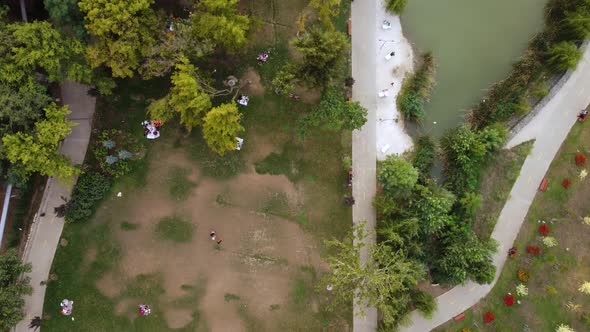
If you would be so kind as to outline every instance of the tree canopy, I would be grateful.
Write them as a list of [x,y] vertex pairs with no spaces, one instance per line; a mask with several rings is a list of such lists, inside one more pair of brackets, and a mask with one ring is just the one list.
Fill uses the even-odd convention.
[[23,308],[24,304],[23,295],[32,294],[32,289],[29,284],[30,278],[26,277],[22,277],[23,274],[31,271],[31,265],[22,263],[14,249],[6,252],[0,256],[0,318],[0,330],[7,331],[24,318]]
[[383,187],[385,193],[393,197],[406,197],[410,195],[418,179],[418,171],[408,162],[398,156],[390,155],[380,164],[377,176],[379,182]]
[[221,45],[229,50],[236,50],[245,45],[247,41],[247,36],[251,22],[248,16],[238,14],[237,9],[238,0],[200,0],[196,7],[197,12],[190,18],[193,25],[193,33],[200,38],[204,40],[210,40],[217,45]]
[[155,35],[158,23],[155,13],[150,7],[154,0],[80,0],[78,4],[85,16],[87,29],[94,37],[94,42],[89,46],[88,57],[92,66],[97,67],[104,64],[111,69],[113,77],[132,77],[142,61],[146,51],[155,43]]
[[312,113],[308,115],[305,119],[310,124],[316,126],[323,126],[329,129],[338,130],[352,130],[361,128],[366,123],[367,110],[361,106],[359,102],[346,101],[345,97],[339,90],[334,87],[329,87],[323,92],[319,106],[314,109]]
[[54,104],[45,107],[45,119],[35,123],[35,128],[31,133],[27,132],[19,132],[7,135],[2,138],[6,157],[12,164],[14,173],[21,178],[27,178],[31,173],[38,172],[43,175],[56,177],[63,180],[70,181],[73,175],[77,174],[78,170],[71,165],[68,158],[58,153],[58,144],[62,140],[71,132],[72,122],[69,122],[65,116],[70,113],[66,106],[60,107]]
[[233,102],[229,104],[223,104],[210,110],[205,116],[203,120],[203,135],[209,147],[218,154],[222,156],[228,151],[236,150],[236,139],[238,132],[245,130],[239,123],[241,116],[238,110],[236,103]]

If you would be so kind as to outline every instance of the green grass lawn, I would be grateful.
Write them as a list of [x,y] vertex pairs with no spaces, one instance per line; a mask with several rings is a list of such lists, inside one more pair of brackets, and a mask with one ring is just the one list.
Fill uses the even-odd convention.
[[[436,331],[458,332],[463,328],[468,328],[472,331],[554,331],[559,324],[567,324],[576,331],[590,331],[590,325],[586,315],[590,314],[590,296],[581,293],[577,290],[583,281],[588,281],[590,273],[590,243],[586,240],[590,232],[590,226],[583,223],[582,218],[590,214],[590,208],[587,204],[590,194],[589,179],[582,180],[578,178],[580,171],[586,167],[575,166],[574,159],[576,153],[588,154],[590,143],[590,127],[576,123],[553,162],[547,174],[549,186],[546,192],[538,192],[515,243],[519,253],[516,258],[508,260],[498,282],[488,296],[467,312],[467,318],[461,322],[449,322]],[[504,304],[504,296],[509,293],[516,295],[515,288],[520,282],[528,286],[528,296],[516,296],[520,303],[510,307]],[[543,237],[538,230],[543,220],[550,228],[550,236],[556,237],[558,243],[557,247],[549,248],[543,244]],[[526,246],[540,246],[541,254],[535,257],[526,252]],[[492,323],[485,324],[481,316],[488,311],[494,313],[495,319]],[[518,272],[521,268],[531,276],[527,283],[519,280]],[[572,180],[572,184],[567,190],[560,185],[565,178]]]
[[155,232],[157,236],[161,239],[181,243],[189,242],[192,240],[194,227],[193,225],[182,217],[178,216],[173,216],[167,217],[161,219],[156,226]]

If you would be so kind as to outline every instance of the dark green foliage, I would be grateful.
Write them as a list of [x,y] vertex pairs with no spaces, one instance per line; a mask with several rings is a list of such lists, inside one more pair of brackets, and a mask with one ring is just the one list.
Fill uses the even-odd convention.
[[4,331],[8,331],[21,320],[24,319],[23,309],[24,305],[23,295],[32,294],[32,289],[29,283],[31,278],[23,277],[23,274],[31,271],[31,264],[23,264],[17,254],[16,250],[10,250],[0,255],[0,330]]
[[434,59],[431,53],[426,53],[422,55],[422,63],[415,73],[410,76],[404,83],[397,100],[399,110],[405,118],[414,121],[419,121],[425,116],[424,107],[429,98],[430,93],[434,84],[435,66]]
[[255,163],[255,169],[258,174],[267,174],[276,175],[283,174],[287,176],[291,182],[295,182],[301,179],[303,175],[301,171],[303,165],[303,161],[300,155],[301,153],[301,149],[293,144],[286,144],[280,154],[272,152],[262,160]]
[[454,284],[463,284],[469,279],[473,280],[481,284],[485,283],[489,284],[493,281],[496,270],[492,260],[491,254],[497,250],[497,244],[492,240],[482,241],[470,230],[456,230],[441,238],[441,245],[436,258],[432,260],[433,268],[433,275],[436,281]]
[[298,70],[298,76],[305,82],[311,86],[321,86],[328,82],[335,74],[338,68],[343,62],[346,57],[345,52],[349,47],[349,43],[346,35],[340,31],[330,30],[322,30],[315,28],[304,34],[302,38],[296,39],[293,44],[298,51],[302,54],[303,60]]
[[68,222],[75,222],[86,221],[92,216],[96,209],[97,205],[109,191],[111,187],[111,181],[106,177],[96,172],[87,172],[80,175],[80,176],[74,188],[71,199],[67,204],[65,219]]
[[440,234],[440,232],[454,222],[453,218],[449,213],[455,202],[455,196],[443,188],[433,187],[429,188],[418,184],[415,189],[417,198],[412,200],[409,207],[412,212],[420,222],[422,232],[428,236]]
[[84,27],[84,18],[78,6],[78,0],[44,0],[43,2],[51,20],[58,25],[66,26],[67,25],[71,27],[71,28],[78,38],[86,37],[87,33]]
[[407,4],[408,0],[387,0],[386,5],[387,10],[393,14],[397,14],[398,15],[402,13],[405,8]]
[[436,151],[436,146],[433,140],[428,136],[422,136],[418,138],[415,147],[415,151],[413,161],[413,165],[419,172],[422,177],[427,178],[429,177],[434,161]]
[[467,192],[459,201],[458,207],[460,216],[465,220],[472,220],[478,210],[482,205],[482,199],[481,195],[471,192]]
[[298,129],[301,136],[305,136],[306,132],[310,129],[310,126],[317,127],[321,126],[327,129],[336,130],[352,130],[361,128],[366,122],[367,110],[357,102],[346,101],[345,97],[341,91],[334,87],[328,87],[323,93],[319,106],[314,109],[311,113],[305,116],[300,120]]
[[20,84],[16,87],[4,83],[0,83],[0,105],[3,105],[0,109],[0,137],[8,134],[12,134],[18,131],[31,131],[34,123],[43,117],[43,110],[51,101],[46,88],[32,79],[30,79],[25,82]]
[[506,130],[499,126],[488,127],[480,131],[471,130],[466,124],[462,126],[449,130],[443,137],[441,141],[441,146],[444,156],[445,167],[444,171],[445,175],[445,185],[453,192],[457,194],[461,194],[467,191],[475,191],[478,187],[481,170],[486,157],[491,153],[501,147],[507,135]]
[[567,71],[565,70],[575,69],[578,63],[582,57],[582,51],[578,49],[577,45],[572,42],[564,42],[566,41],[555,44],[551,47],[547,53],[547,61],[549,68],[556,72]]
[[416,289],[412,292],[411,299],[412,297],[412,302],[418,311],[420,311],[424,316],[428,318],[432,316],[437,307],[435,299],[433,296],[425,292]]
[[380,184],[382,185],[384,192],[392,197],[404,198],[410,195],[418,179],[418,172],[411,164],[400,157],[393,155],[389,155],[379,166],[377,177]]

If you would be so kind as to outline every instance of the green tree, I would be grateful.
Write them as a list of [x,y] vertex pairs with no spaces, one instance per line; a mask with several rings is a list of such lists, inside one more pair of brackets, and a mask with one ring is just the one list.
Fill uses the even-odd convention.
[[441,233],[443,229],[450,225],[454,221],[452,216],[449,213],[456,199],[454,195],[448,191],[442,188],[433,187],[429,188],[418,184],[416,191],[417,198],[410,201],[410,211],[420,220],[422,232],[427,235],[437,235]]
[[414,167],[418,170],[421,176],[425,179],[430,177],[430,173],[434,162],[436,146],[432,139],[428,136],[422,136],[418,138],[416,143],[414,157],[412,163]]
[[402,198],[410,195],[418,179],[418,171],[408,162],[398,156],[390,155],[382,162],[379,168],[377,178],[380,184],[382,185],[384,192],[393,197]]
[[572,42],[561,42],[552,46],[547,53],[547,58],[548,64],[555,72],[561,71],[565,71],[571,69],[575,69],[578,63],[582,57],[582,51]]
[[333,87],[328,87],[323,93],[319,106],[310,114],[305,117],[305,121],[314,126],[323,126],[329,129],[336,130],[352,130],[361,128],[366,122],[367,110],[361,106],[359,102],[353,102],[347,101],[342,93],[337,89]]
[[83,16],[78,5],[78,0],[44,0],[43,2],[51,20],[60,25],[70,25],[77,37],[84,37],[86,33],[83,23]]
[[197,11],[191,18],[193,28],[192,31],[199,38],[212,41],[217,45],[221,45],[230,50],[235,50],[240,48],[246,44],[247,40],[247,35],[250,28],[250,19],[246,16],[238,14],[237,9],[238,0],[201,0],[196,7]]
[[386,6],[387,10],[394,14],[401,14],[405,8],[407,4],[408,0],[387,0]]
[[299,68],[298,76],[311,85],[315,86],[327,83],[334,75],[336,71],[346,58],[345,52],[349,47],[349,43],[347,37],[344,33],[338,31],[328,30],[312,29],[294,42],[294,46],[303,55],[303,61]]
[[467,192],[459,201],[459,210],[462,217],[469,220],[473,219],[478,211],[482,204],[482,199],[481,195],[471,192]]
[[180,123],[184,125],[189,131],[194,127],[202,124],[205,113],[210,110],[212,106],[210,97],[202,88],[198,80],[196,69],[193,65],[189,63],[187,58],[182,57],[181,62],[176,65],[176,70],[171,78],[173,86],[170,91],[168,100],[169,104],[176,112],[180,113]]
[[135,71],[143,60],[145,53],[155,42],[154,34],[157,30],[157,18],[150,6],[154,0],[80,0],[78,4],[85,16],[87,29],[94,37],[87,54],[92,67],[97,67],[104,64],[111,69],[113,77],[132,77]]
[[78,170],[71,165],[68,158],[58,153],[58,144],[62,140],[70,133],[73,123],[68,121],[65,116],[70,113],[66,106],[60,107],[54,104],[51,104],[45,108],[45,119],[36,123],[34,131],[30,133],[18,132],[14,134],[7,135],[2,138],[4,146],[6,157],[12,164],[12,168],[15,174],[21,178],[27,178],[31,173],[38,172],[43,175],[48,176],[53,176],[66,181],[71,180],[73,175],[77,174]]
[[0,109],[0,136],[14,133],[21,130],[26,132],[32,129],[34,122],[40,120],[43,114],[43,108],[51,102],[51,98],[48,95],[45,87],[33,80],[29,79],[17,87],[12,87],[5,83],[0,82],[0,105],[3,105]]
[[23,310],[24,304],[23,295],[27,295],[32,293],[32,289],[29,284],[30,278],[21,276],[25,273],[31,272],[31,265],[22,263],[14,248],[0,255],[0,318],[0,330],[7,331],[24,318]]
[[210,148],[217,153],[222,156],[228,151],[236,150],[236,139],[238,132],[245,130],[239,123],[241,117],[236,104],[233,102],[229,104],[223,104],[210,110],[205,116],[203,120],[203,135]]
[[323,25],[329,29],[333,29],[332,18],[338,15],[340,8],[341,0],[310,0],[310,6],[317,11],[318,18]]
[[289,63],[282,67],[272,81],[276,94],[288,94],[292,92],[295,87],[295,85],[298,81],[297,76],[297,71],[298,69],[296,65],[291,63]]
[[433,261],[433,272],[436,281],[443,282],[447,282],[451,284],[463,284],[469,279],[473,280],[481,284],[485,283],[489,284],[493,281],[495,274],[495,268],[492,258],[492,254],[497,250],[497,243],[492,239],[485,241],[480,240],[471,230],[461,230],[450,234],[442,238],[438,256]]
[[[365,305],[377,307],[383,315],[382,321],[385,326],[392,327],[398,323],[407,312],[408,303],[410,303],[410,291],[424,275],[424,269],[420,264],[406,257],[403,251],[394,250],[384,242],[373,245],[365,245],[366,232],[364,231],[365,223],[353,227],[353,231],[343,241],[335,240],[325,241],[326,246],[337,253],[327,258],[332,273],[327,274],[322,281],[322,286],[331,285],[333,290],[332,306],[349,305],[353,300],[353,295],[357,295],[356,301],[361,307]],[[365,264],[360,264],[360,250],[366,246],[370,257]]]

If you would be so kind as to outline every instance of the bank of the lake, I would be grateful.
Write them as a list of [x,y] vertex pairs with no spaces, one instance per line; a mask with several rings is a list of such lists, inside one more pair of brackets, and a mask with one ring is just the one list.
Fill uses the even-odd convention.
[[412,42],[417,54],[427,51],[432,51],[437,63],[436,85],[433,90],[430,101],[426,106],[426,116],[421,131],[439,137],[446,129],[451,128],[464,121],[464,113],[484,97],[488,87],[506,77],[512,65],[523,53],[530,39],[543,28],[543,9],[548,0],[452,0],[446,1],[410,0],[401,19],[405,36]]

